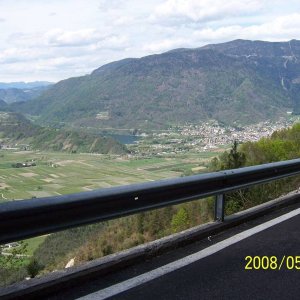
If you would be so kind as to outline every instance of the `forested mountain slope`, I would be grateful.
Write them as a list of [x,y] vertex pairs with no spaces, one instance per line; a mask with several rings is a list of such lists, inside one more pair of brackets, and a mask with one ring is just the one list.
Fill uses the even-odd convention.
[[227,124],[242,124],[253,123],[267,119],[275,119],[291,110],[298,114],[300,110],[300,62],[300,41],[293,40],[289,42],[276,43],[257,41],[237,40],[231,42],[194,49],[177,49],[162,54],[149,56],[137,59],[127,59],[105,65],[86,76],[64,80],[57,83],[39,97],[24,104],[13,105],[14,110],[40,116],[38,122],[42,123],[65,122],[80,126],[91,126],[123,128],[154,128],[165,127],[171,124],[180,124],[204,121],[211,118]]
[[127,151],[125,146],[110,138],[88,134],[83,132],[78,132],[54,129],[41,127],[33,124],[23,116],[21,114],[0,112],[0,145],[8,145],[21,144],[28,145],[32,149],[51,151],[82,152],[101,153],[105,154],[109,153],[114,154],[123,154]]

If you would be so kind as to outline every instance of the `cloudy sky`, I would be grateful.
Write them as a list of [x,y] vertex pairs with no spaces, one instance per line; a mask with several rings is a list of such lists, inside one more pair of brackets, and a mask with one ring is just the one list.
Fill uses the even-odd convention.
[[284,41],[292,39],[300,39],[300,0],[135,0],[0,0],[0,82],[45,80],[54,81],[87,74],[96,68],[106,63],[128,57],[139,57],[181,47],[199,47],[206,44],[222,42],[240,38],[253,40],[258,39],[272,41]]

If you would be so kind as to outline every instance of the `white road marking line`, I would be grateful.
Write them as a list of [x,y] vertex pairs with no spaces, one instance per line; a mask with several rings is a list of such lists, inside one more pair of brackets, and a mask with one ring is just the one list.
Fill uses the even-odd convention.
[[176,261],[170,263],[148,272],[127,280],[90,294],[77,299],[82,300],[90,300],[95,299],[100,300],[109,298],[116,295],[147,282],[179,269],[195,262],[201,259],[220,251],[249,237],[267,229],[275,225],[287,220],[300,214],[300,208],[295,210],[269,221],[254,227],[213,245],[196,253],[190,255]]

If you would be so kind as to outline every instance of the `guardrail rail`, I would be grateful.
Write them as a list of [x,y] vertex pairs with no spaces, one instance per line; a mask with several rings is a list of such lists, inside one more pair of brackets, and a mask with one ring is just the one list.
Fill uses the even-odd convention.
[[102,189],[93,191],[67,195],[7,202],[0,205],[0,244],[16,241],[31,237],[54,232],[86,224],[104,221],[154,209],[215,195],[215,220],[224,221],[224,213],[225,193],[282,178],[300,174],[300,159],[291,160],[211,173],[207,173],[179,178]]

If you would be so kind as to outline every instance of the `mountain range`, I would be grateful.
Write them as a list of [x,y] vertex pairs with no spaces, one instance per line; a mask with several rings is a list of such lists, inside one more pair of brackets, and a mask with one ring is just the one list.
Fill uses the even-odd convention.
[[0,82],[0,89],[9,89],[13,88],[20,89],[30,89],[42,87],[45,87],[53,84],[53,82],[43,81],[36,81],[32,82]]
[[202,122],[211,119],[230,125],[242,125],[285,116],[288,111],[300,113],[300,41],[294,40],[286,42],[272,42],[241,40],[237,40],[225,43],[210,45],[194,49],[177,49],[160,54],[137,58],[130,58],[104,65],[88,75],[61,81],[51,86],[38,97],[24,103],[13,103],[10,108],[19,112],[35,115],[38,123],[45,124],[65,123],[77,127],[93,126],[100,128],[108,127],[119,128],[163,128],[173,125]]

